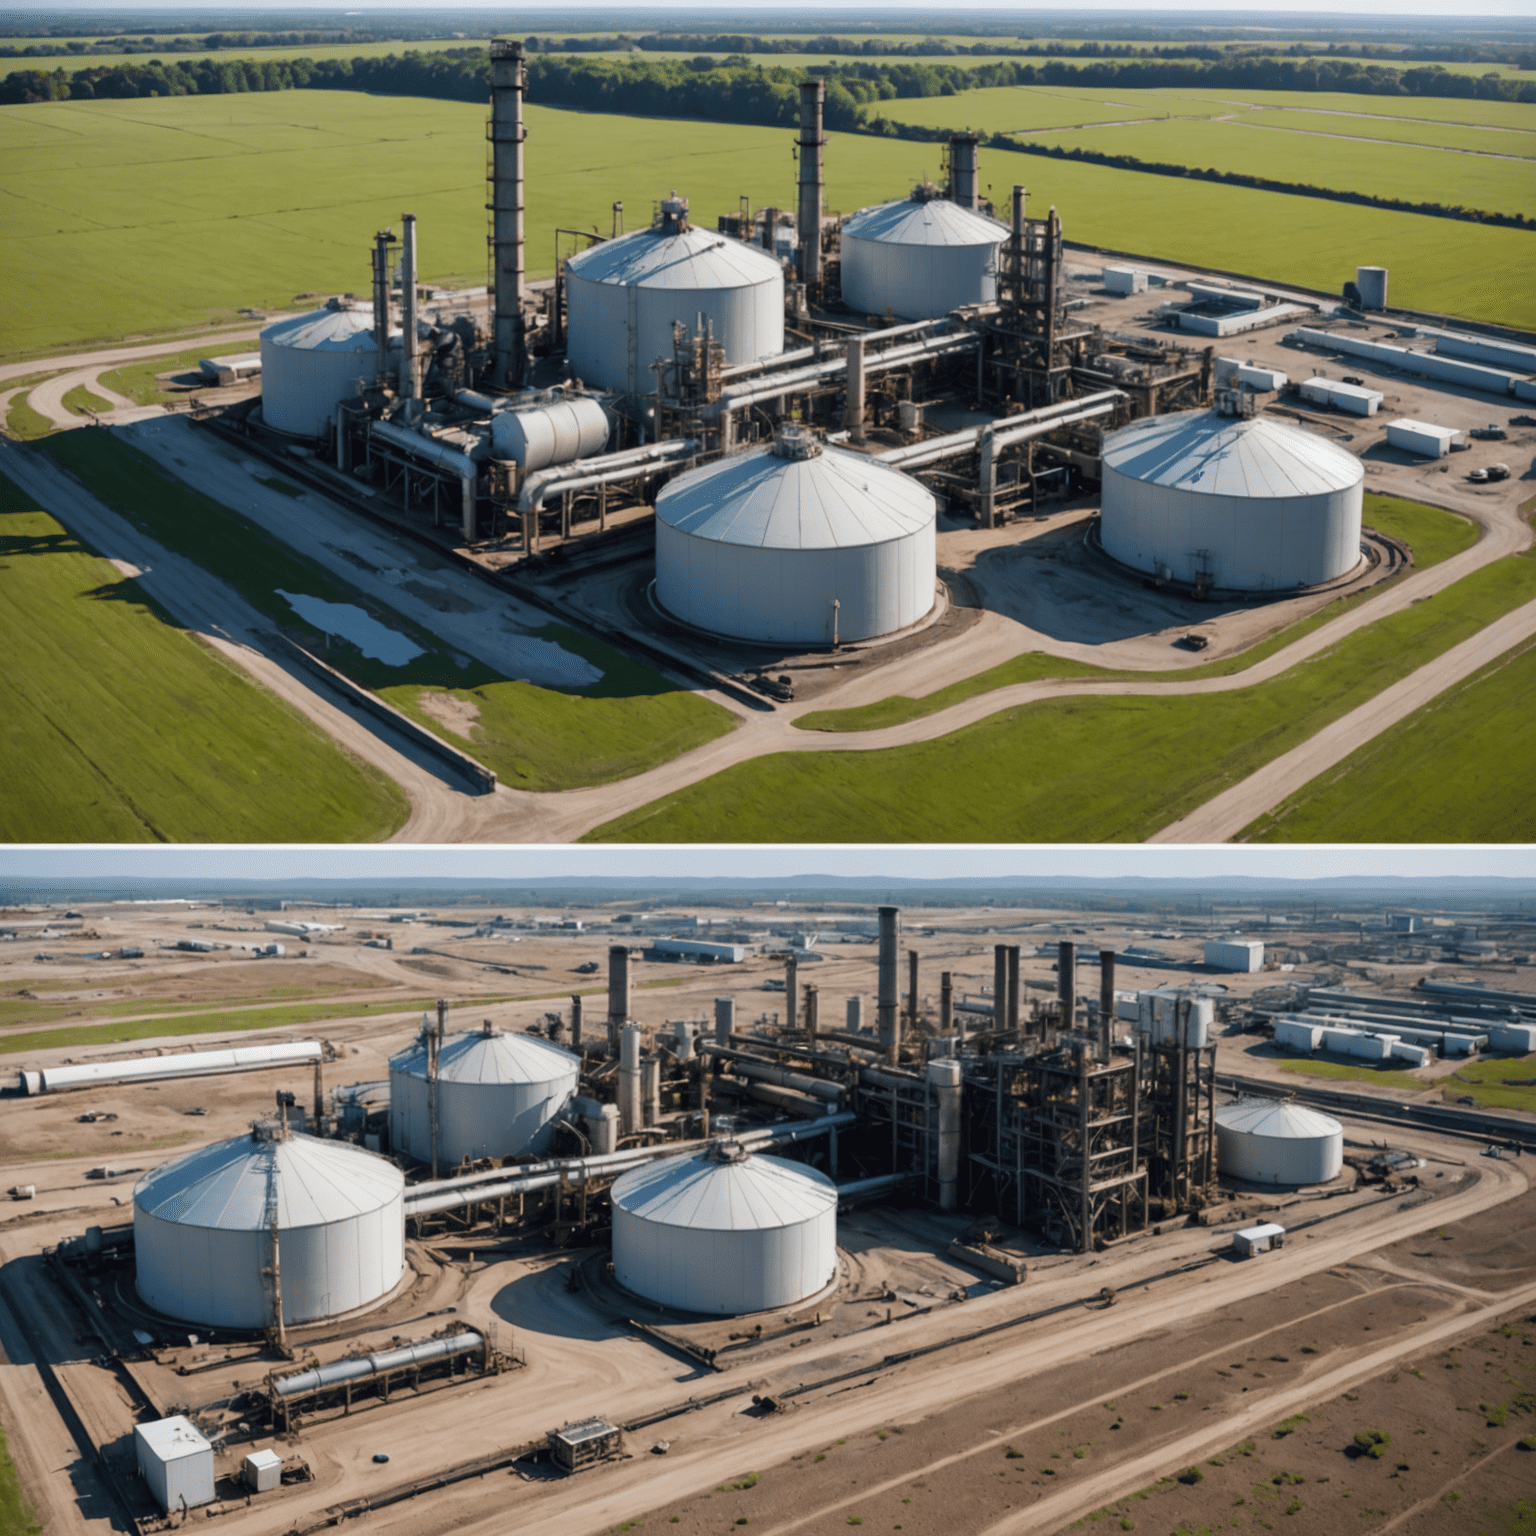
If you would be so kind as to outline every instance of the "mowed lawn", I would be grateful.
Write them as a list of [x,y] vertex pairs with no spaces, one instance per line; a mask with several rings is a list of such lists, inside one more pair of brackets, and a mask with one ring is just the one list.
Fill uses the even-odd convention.
[[1536,645],[1526,643],[1443,694],[1292,795],[1284,804],[1243,831],[1242,840],[1270,842],[1536,842],[1536,800],[1530,789],[1530,764],[1536,760]]
[[[367,292],[373,231],[417,213],[423,280],[446,285],[486,282],[485,109],[477,105],[340,92],[293,91],[261,94],[45,104],[0,108],[0,253],[13,301],[0,312],[0,357],[232,320],[241,308],[292,309],[300,293]],[[1528,282],[1536,235],[1521,231],[1058,161],[987,148],[981,178],[1000,199],[1016,181],[1031,188],[1032,206],[1057,205],[1070,240],[1334,290],[1366,259],[1391,265],[1395,301],[1453,314],[1536,325],[1536,286]],[[623,200],[629,227],[648,222],[654,202],[674,188],[691,199],[696,221],[707,226],[740,200],[794,206],[793,130],[580,113],[540,107],[528,107],[528,269],[535,278],[553,273],[556,227],[609,231],[613,201]],[[834,133],[826,153],[828,207],[845,212],[903,194],[919,177],[939,175],[940,146]],[[988,126],[978,92],[882,105],[891,114],[923,112],[953,126]]]
[[385,837],[405,821],[409,808],[403,793],[380,773],[346,754],[312,725],[199,640],[174,626],[111,564],[88,551],[9,482],[0,477],[0,652],[6,659],[0,693],[0,837],[9,842],[148,841],[359,841]]
[[587,841],[935,842],[1141,841],[1509,611],[1536,598],[1536,558],[1529,554],[1497,560],[1429,599],[1363,629],[1261,686],[1179,697],[1077,696],[1026,704],[930,741],[879,750],[778,753],[741,764],[594,829]]

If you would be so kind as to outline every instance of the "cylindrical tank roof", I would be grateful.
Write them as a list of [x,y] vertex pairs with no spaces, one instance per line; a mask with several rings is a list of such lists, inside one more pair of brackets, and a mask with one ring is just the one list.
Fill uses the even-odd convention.
[[761,1231],[794,1227],[836,1211],[838,1197],[835,1183],[819,1171],[785,1159],[759,1155],[723,1159],[710,1150],[692,1156],[662,1159],[624,1174],[612,1186],[611,1197],[614,1207],[649,1223],[694,1231],[721,1232]]
[[373,317],[371,307],[341,305],[336,307],[326,307],[276,322],[264,328],[260,334],[260,342],[308,351],[355,352],[377,351],[377,345],[372,330]]
[[684,533],[720,543],[779,549],[832,550],[889,543],[919,533],[935,524],[936,504],[933,495],[915,479],[860,454],[836,448],[823,448],[807,434],[793,430],[781,433],[779,442],[684,473],[666,486],[656,500],[657,520]]
[[1240,1101],[1216,1109],[1216,1123],[1221,1129],[1235,1133],[1275,1139],[1311,1140],[1343,1134],[1341,1123],[1329,1115],[1292,1102],[1262,1099]]
[[[527,1035],[482,1030],[452,1036],[446,1040],[438,1056],[438,1081],[472,1084],[534,1084],[554,1082],[580,1072],[580,1061],[574,1055],[546,1041]],[[420,1041],[390,1061],[391,1071],[425,1079],[427,1075],[426,1046]]]
[[1306,430],[1262,416],[1243,418],[1224,416],[1210,409],[1150,417],[1106,436],[1102,455],[1105,468],[1141,482],[1197,494],[1262,500],[1325,495],[1361,484],[1365,470],[1359,460],[1341,447]]
[[763,250],[694,226],[678,230],[675,225],[665,222],[600,243],[567,259],[566,273],[590,282],[651,288],[716,290],[755,285],[783,279],[780,261]]
[[947,247],[996,246],[1009,236],[1009,229],[1001,222],[972,211],[944,197],[912,197],[862,210],[845,223],[842,238],[908,246],[943,246]]
[[279,1138],[260,1128],[248,1135],[204,1147],[153,1170],[140,1181],[134,1192],[135,1209],[160,1220],[186,1226],[241,1232],[267,1231],[269,1186],[275,1195],[277,1227],[287,1230],[341,1223],[379,1211],[403,1198],[404,1177],[390,1161],[345,1142],[294,1135]]

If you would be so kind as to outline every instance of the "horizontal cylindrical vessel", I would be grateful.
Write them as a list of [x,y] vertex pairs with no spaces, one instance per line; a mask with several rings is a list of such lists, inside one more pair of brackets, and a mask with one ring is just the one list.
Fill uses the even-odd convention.
[[263,420],[272,429],[310,438],[321,437],[328,429],[338,403],[355,397],[375,375],[378,349],[373,332],[371,308],[349,306],[343,303],[279,321],[263,329],[259,339],[262,383],[261,406]]
[[399,1281],[404,1268],[403,1175],[392,1163],[345,1142],[279,1134],[271,1127],[258,1127],[252,1134],[202,1148],[157,1169],[141,1180],[134,1193],[134,1231],[138,1294],[147,1305],[176,1319],[232,1328],[264,1328],[273,1322],[269,1271],[276,1228],[284,1323],[295,1324],[345,1313],[386,1295]]
[[936,601],[935,498],[925,487],[902,473],[840,448],[824,448],[799,428],[785,428],[772,447],[758,449],[683,473],[662,490],[656,501],[656,597],[668,612],[699,628],[745,640],[821,645],[861,640],[903,629],[925,617]]
[[1210,411],[1195,411],[1148,418],[1105,437],[1101,541],[1108,555],[1135,569],[1183,583],[1232,590],[1270,591],[1317,585],[1344,575],[1360,563],[1363,466],[1353,455],[1310,432],[1263,417],[1237,418]]
[[937,317],[963,306],[995,303],[998,250],[1009,231],[1003,224],[919,187],[910,198],[863,210],[848,220],[841,234],[841,283],[844,303],[856,311],[914,320]]
[[305,1394],[348,1382],[365,1380],[432,1361],[472,1352],[482,1347],[484,1341],[479,1333],[466,1331],[404,1345],[359,1357],[344,1359],[279,1378],[272,1385],[279,1398]]
[[614,1272],[621,1285],[654,1302],[681,1310],[717,1315],[733,1315],[793,1305],[823,1289],[835,1277],[837,1188],[826,1175],[797,1163],[717,1145],[706,1152],[656,1163],[623,1175],[612,1187]]
[[1326,1182],[1337,1176],[1342,1166],[1343,1127],[1333,1117],[1288,1101],[1253,1099],[1222,1106],[1216,1112],[1218,1166],[1221,1173],[1255,1184],[1302,1185]]
[[[452,1165],[465,1160],[545,1151],[553,1137],[553,1118],[576,1090],[581,1064],[576,1056],[536,1037],[498,1032],[488,1026],[483,1030],[450,1037],[439,1052],[437,1075],[437,1153],[440,1164]],[[392,1150],[426,1161],[433,1155],[426,1044],[421,1040],[390,1061],[390,1143]]]
[[566,259],[564,276],[568,307],[567,354],[573,376],[587,383],[646,397],[656,393],[658,358],[670,363],[674,355],[673,325],[681,322],[691,334],[702,324],[709,326],[728,364],[751,362],[783,352],[784,279],[781,263],[764,251],[688,223],[686,199],[674,197],[662,202],[661,216],[653,226],[599,244]]
[[232,1073],[310,1063],[321,1060],[322,1048],[318,1042],[306,1041],[215,1050],[173,1053],[168,1055],[49,1067],[20,1074],[21,1085],[27,1093],[55,1092],[79,1088],[95,1088],[113,1084]]
[[514,460],[528,473],[555,465],[569,463],[604,451],[611,427],[606,413],[598,400],[577,396],[533,406],[499,411],[493,415],[491,425],[492,441],[497,458]]

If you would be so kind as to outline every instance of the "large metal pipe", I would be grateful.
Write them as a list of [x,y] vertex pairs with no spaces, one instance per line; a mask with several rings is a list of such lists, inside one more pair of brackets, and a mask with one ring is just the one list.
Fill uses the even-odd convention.
[[629,1020],[631,1013],[631,999],[629,957],[628,947],[622,945],[611,945],[608,952],[608,994],[607,1019],[610,1049],[618,1049],[618,1030]]
[[420,400],[421,391],[417,329],[418,323],[417,288],[418,284],[415,215],[407,212],[403,217],[403,232],[400,276],[402,305],[402,340],[398,392],[402,399],[408,401]]
[[618,1106],[620,1113],[620,1135],[631,1135],[643,1127],[643,1120],[641,1068],[641,1044],[642,1030],[638,1024],[624,1024],[620,1037],[620,1062],[618,1092]]
[[896,1192],[910,1184],[913,1175],[907,1173],[894,1173],[855,1180],[838,1187],[839,1206],[845,1206],[861,1201]]
[[516,509],[521,514],[536,512],[549,494],[556,491],[575,493],[626,480],[675,460],[691,457],[699,451],[700,445],[695,439],[675,439],[543,469],[527,477],[520,490]]
[[846,375],[844,425],[848,430],[852,443],[861,444],[866,440],[865,423],[865,376],[864,337],[849,337],[846,350]]
[[234,1073],[317,1063],[323,1056],[320,1042],[306,1041],[168,1054],[167,1055],[49,1067],[18,1073],[18,1086],[31,1095],[83,1088],[98,1088],[115,1084]]
[[491,181],[493,288],[493,384],[500,389],[521,385],[527,362],[522,310],[525,290],[524,221],[524,141],[523,104],[526,81],[524,45],[519,41],[493,40],[490,46],[491,70],[491,118],[487,128],[492,145]]
[[731,1062],[734,1071],[741,1077],[753,1081],[768,1083],[840,1105],[845,1093],[843,1085],[799,1073],[740,1050],[704,1043],[700,1052]]
[[898,982],[898,907],[881,905],[878,909],[878,968],[877,1031],[880,1047],[888,1052],[899,1048],[900,1040]]
[[1074,941],[1064,940],[1058,942],[1058,998],[1060,1009],[1060,1028],[1065,1031],[1074,1028],[1076,996],[1076,947]]
[[948,198],[969,210],[976,210],[979,202],[978,135],[968,129],[964,133],[952,135],[949,141],[949,161]]
[[966,429],[874,455],[882,462],[906,469],[923,466],[978,450],[986,471],[999,449],[1038,437],[1058,428],[1112,414],[1119,402],[1127,397],[1118,389],[1061,402],[980,426]]
[[800,121],[797,218],[798,244],[798,280],[809,288],[821,280],[820,239],[823,197],[823,121],[825,94],[825,80],[813,79],[800,84]]
[[470,1353],[483,1347],[484,1339],[478,1332],[466,1331],[442,1337],[410,1343],[364,1356],[339,1360],[275,1379],[271,1384],[279,1398],[309,1394],[326,1388],[365,1381],[434,1361]]
[[962,1065],[954,1059],[939,1059],[928,1063],[928,1081],[936,1106],[937,1133],[935,1150],[938,1203],[942,1212],[958,1209],[961,1127]]

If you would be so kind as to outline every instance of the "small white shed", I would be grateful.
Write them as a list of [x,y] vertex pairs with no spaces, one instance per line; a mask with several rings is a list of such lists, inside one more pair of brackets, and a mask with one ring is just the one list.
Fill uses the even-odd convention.
[[253,1451],[245,1456],[243,1466],[243,1476],[246,1487],[253,1492],[265,1492],[277,1489],[281,1486],[282,1458],[270,1448]]
[[1285,1229],[1278,1224],[1266,1223],[1251,1228],[1239,1230],[1233,1236],[1233,1250],[1239,1256],[1246,1259],[1284,1246]]
[[135,1426],[134,1436],[139,1470],[160,1508],[168,1514],[210,1503],[215,1499],[214,1451],[211,1443],[182,1415]]

